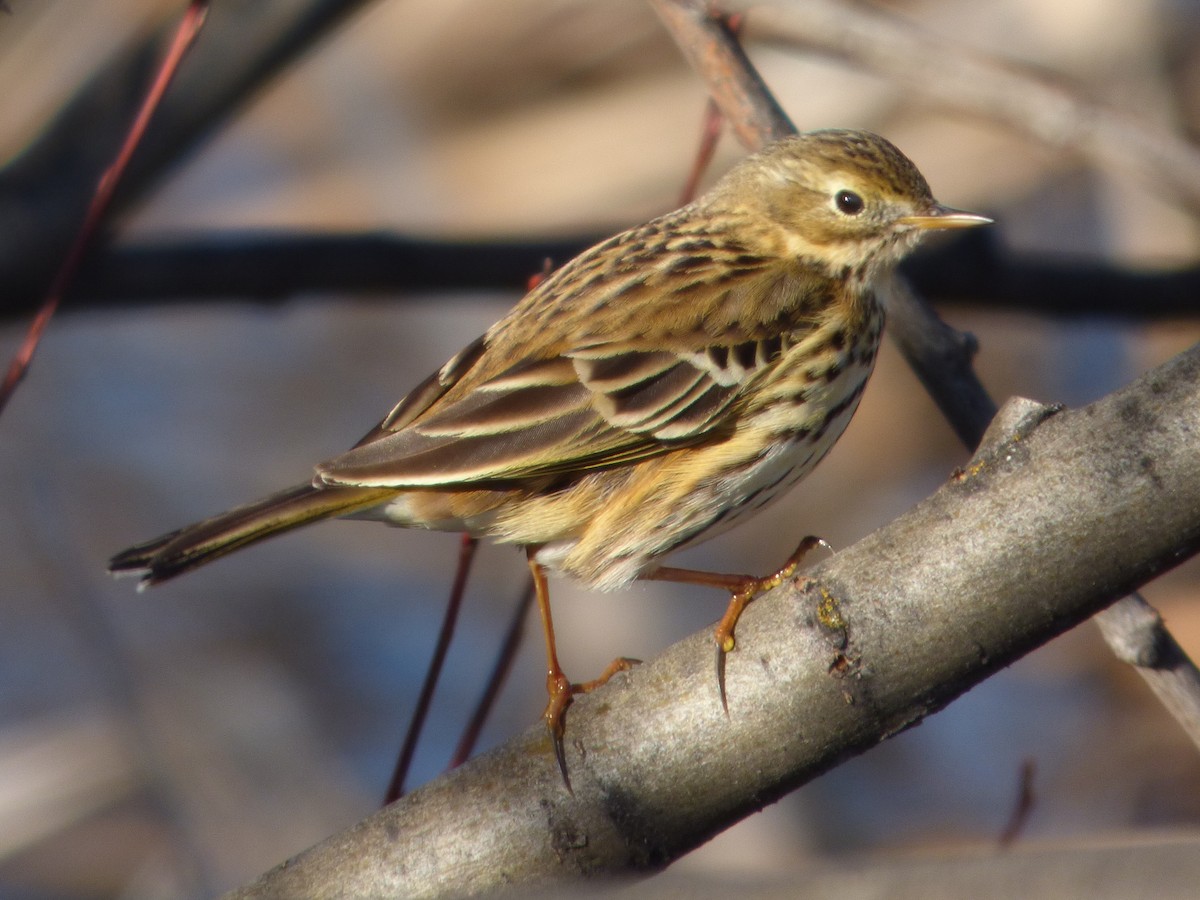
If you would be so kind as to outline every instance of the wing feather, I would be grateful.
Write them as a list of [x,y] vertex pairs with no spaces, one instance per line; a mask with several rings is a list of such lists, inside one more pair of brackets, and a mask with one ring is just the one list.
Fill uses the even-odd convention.
[[[543,282],[504,319],[410,394],[356,448],[317,467],[316,481],[334,484],[403,488],[509,484],[634,462],[728,434],[732,429],[745,385],[787,352],[790,328],[806,330],[817,326],[805,303],[812,291],[793,271],[744,254],[718,265],[703,253],[689,272],[686,296],[664,295],[661,273],[634,263],[639,252],[651,255],[661,249],[650,245],[663,234],[646,225],[585,253]],[[770,297],[768,320],[755,325],[736,312],[750,295]],[[603,270],[621,239],[630,246],[608,278]],[[645,278],[633,279],[632,270],[641,270]],[[649,317],[650,303],[661,315]]]
[[480,385],[455,402],[443,403],[394,432],[385,432],[317,468],[321,482],[364,486],[423,487],[473,483],[504,483],[626,463],[655,456],[714,436],[744,382],[762,366],[746,367],[752,355],[743,351],[737,369],[698,365],[698,360],[734,359],[739,353],[686,354],[608,349],[609,355],[554,359],[535,364],[527,362]]

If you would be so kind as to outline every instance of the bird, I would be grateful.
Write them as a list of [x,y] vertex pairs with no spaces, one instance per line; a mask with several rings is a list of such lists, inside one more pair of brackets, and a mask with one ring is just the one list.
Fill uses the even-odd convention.
[[547,705],[543,717],[565,782],[564,717],[573,696],[595,684],[573,685],[563,672],[555,647],[547,571],[602,591],[617,590],[643,578],[726,588],[731,602],[715,632],[722,704],[725,700],[723,667],[740,613],[755,596],[792,575],[815,538],[806,538],[781,569],[764,578],[665,567],[667,554],[715,536],[764,508],[810,472],[842,434],[859,404],[880,345],[885,313],[874,286],[929,231],[986,225],[992,219],[938,204],[918,167],[885,138],[866,131],[827,128],[786,137],[741,160],[704,195],[686,206],[619,233],[584,251],[537,283],[507,314],[413,389],[349,451],[317,465],[311,478],[287,489],[125,550],[110,559],[110,572],[140,576],[142,587],[159,583],[283,531],[331,517],[365,518],[400,526],[458,532],[524,548],[536,591],[547,651]]

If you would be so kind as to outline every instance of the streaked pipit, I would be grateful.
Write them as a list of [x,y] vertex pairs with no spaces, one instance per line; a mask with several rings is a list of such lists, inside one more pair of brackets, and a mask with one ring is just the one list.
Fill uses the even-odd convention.
[[564,775],[563,716],[574,690],[556,660],[545,570],[559,572],[602,590],[616,589],[644,576],[727,587],[734,597],[717,633],[718,654],[731,650],[737,616],[754,595],[794,570],[794,563],[765,580],[660,567],[666,554],[719,533],[762,508],[806,475],[843,433],[859,402],[876,357],[884,316],[871,286],[879,274],[911,250],[926,230],[975,226],[989,219],[937,205],[919,170],[886,139],[864,132],[833,130],[807,133],[775,143],[736,166],[709,193],[692,204],[612,237],[579,255],[538,284],[508,314],[412,391],[350,451],[317,466],[314,479],[125,551],[111,560],[111,571],[140,573],[143,584],[155,584],[268,536],[320,519],[346,515],[413,527],[463,532],[525,547],[533,574],[547,639],[549,705],[544,713]]

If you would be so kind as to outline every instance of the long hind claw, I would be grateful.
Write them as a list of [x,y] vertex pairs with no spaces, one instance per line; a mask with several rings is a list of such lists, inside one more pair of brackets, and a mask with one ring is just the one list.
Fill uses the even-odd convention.
[[552,741],[557,762],[564,785],[569,792],[573,793],[568,773],[564,746],[565,714],[575,695],[589,693],[605,684],[616,674],[640,665],[640,660],[619,656],[609,664],[597,679],[581,683],[570,683],[562,673],[548,673],[547,688],[550,699],[544,713],[543,718]]
[[729,712],[726,688],[725,676],[727,652],[719,643],[716,648],[716,653],[715,666],[719,696],[723,712],[728,718]]
[[552,741],[557,762],[564,785],[569,792],[573,794],[568,773],[563,738],[565,713],[571,702],[575,691],[567,678],[560,673],[556,676],[552,672],[547,679],[547,688],[550,699],[542,716]]
[[722,618],[714,630],[714,638],[717,646],[716,655],[716,673],[720,699],[724,713],[729,715],[725,673],[727,656],[736,646],[734,634],[737,622],[747,606],[761,594],[773,589],[794,576],[808,552],[818,546],[831,550],[830,546],[824,539],[810,535],[804,538],[778,571],[762,578],[747,577],[732,594],[730,601]]

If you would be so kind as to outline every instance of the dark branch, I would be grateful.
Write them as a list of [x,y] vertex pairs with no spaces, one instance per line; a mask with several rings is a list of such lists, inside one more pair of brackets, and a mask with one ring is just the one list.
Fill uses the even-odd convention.
[[[599,233],[555,238],[452,240],[426,239],[387,233],[319,234],[263,232],[233,232],[114,247],[100,254],[85,267],[64,311],[172,305],[181,302],[230,302],[281,305],[293,301],[297,295],[363,293],[402,295],[417,292],[476,290],[520,291],[548,258],[554,265],[569,259],[603,236]],[[967,232],[921,250],[903,264],[901,271],[919,294],[943,304],[963,304],[1065,317],[1116,317],[1136,322],[1200,315],[1200,267],[1166,271],[1134,271],[1100,262],[1019,256],[1005,250],[993,233]],[[19,280],[21,272],[0,275],[7,289],[0,301],[0,321],[23,318],[37,308],[39,285]]]
[[531,276],[543,270],[546,259],[560,265],[594,242],[600,236],[502,240],[428,240],[383,233],[307,235],[259,232],[116,248],[96,259],[72,299],[72,305],[85,309],[217,300],[277,304],[291,302],[298,294],[359,292],[399,294],[416,291],[495,290],[522,291]]
[[[0,171],[0,269],[5,286],[18,285],[22,291],[42,291],[76,231],[102,172],[114,157],[147,85],[158,68],[164,35],[160,31],[106,65],[61,111],[47,129],[16,160]],[[363,4],[365,0],[262,0],[256,3],[214,3],[203,35],[180,71],[138,149],[114,202],[114,215],[140,200],[180,158],[209,136],[270,79]]]

